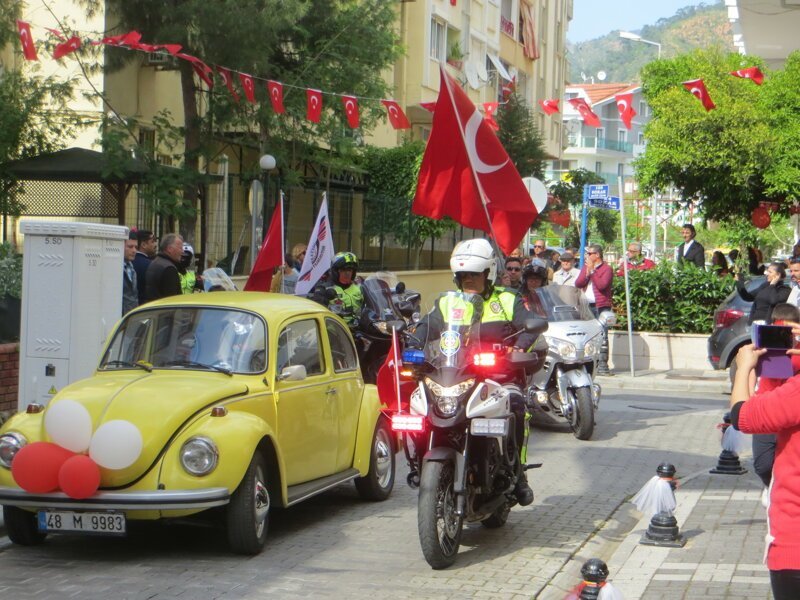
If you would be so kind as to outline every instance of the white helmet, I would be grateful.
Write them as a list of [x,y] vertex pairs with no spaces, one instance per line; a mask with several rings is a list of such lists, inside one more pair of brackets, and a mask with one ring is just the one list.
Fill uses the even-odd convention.
[[451,255],[450,262],[450,266],[451,270],[456,278],[459,272],[479,272],[489,271],[487,279],[487,284],[493,284],[495,280],[497,271],[497,263],[494,250],[490,242],[485,239],[473,239],[459,242],[455,247]]

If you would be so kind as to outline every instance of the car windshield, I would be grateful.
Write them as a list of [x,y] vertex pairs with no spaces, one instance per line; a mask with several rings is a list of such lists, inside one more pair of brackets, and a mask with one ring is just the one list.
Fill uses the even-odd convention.
[[552,284],[541,288],[537,288],[536,292],[539,302],[534,304],[534,312],[551,322],[584,320],[591,320],[595,318],[581,290],[572,286],[568,286]]
[[119,326],[100,364],[100,370],[134,369],[178,369],[213,370],[225,373],[259,373],[265,371],[267,364],[266,329],[264,321],[254,314],[226,308],[186,307],[169,307],[131,313]]
[[439,338],[427,340],[425,347],[425,358],[434,368],[449,367],[461,368],[471,360],[475,349],[480,349],[480,326],[483,308],[483,300],[479,295],[452,291],[440,295],[433,305],[438,306],[445,318],[445,323]]

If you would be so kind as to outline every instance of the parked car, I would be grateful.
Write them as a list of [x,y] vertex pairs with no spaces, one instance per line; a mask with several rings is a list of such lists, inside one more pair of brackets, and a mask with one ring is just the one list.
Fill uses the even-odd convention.
[[[751,302],[743,300],[735,290],[723,301],[714,313],[714,329],[708,340],[708,353],[709,361],[714,369],[725,369],[734,364],[734,360],[739,348],[750,342],[751,337],[748,319],[752,304]],[[765,276],[755,276],[744,285],[749,292],[754,292],[765,280]],[[735,366],[731,371],[731,379],[735,371]]]
[[[146,304],[127,314],[111,334],[95,375],[61,389],[46,407],[35,404],[10,419],[0,430],[0,499],[10,540],[23,545],[41,544],[47,534],[63,532],[125,533],[129,521],[181,517],[218,507],[233,552],[254,555],[265,545],[270,507],[287,507],[350,480],[364,499],[384,500],[392,493],[395,477],[395,442],[374,386],[363,383],[353,339],[344,321],[315,302],[292,296],[246,292],[224,292],[174,297]],[[60,466],[56,488],[41,492],[41,472],[27,472],[29,449],[53,446],[42,441],[52,442],[99,465],[99,489],[81,499],[74,479],[61,479],[65,466]]]

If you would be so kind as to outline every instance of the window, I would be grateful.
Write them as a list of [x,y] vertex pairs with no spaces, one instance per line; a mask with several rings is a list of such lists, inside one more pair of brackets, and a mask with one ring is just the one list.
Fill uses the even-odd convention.
[[645,143],[644,134],[641,132],[639,132],[638,135],[638,145],[644,145]]
[[624,176],[624,172],[625,164],[623,163],[618,163],[617,172],[618,177],[620,177]]
[[648,107],[647,103],[643,100],[642,99],[639,103],[639,110],[638,112],[639,116],[643,118],[647,116],[648,111]]
[[447,30],[444,23],[436,19],[431,19],[431,26],[430,51],[430,57],[444,63],[446,59]]
[[326,319],[326,327],[330,343],[333,362],[333,368],[336,373],[355,370],[358,366],[357,355],[350,336],[340,324],[331,319]]
[[598,161],[595,164],[595,172],[596,174],[600,174],[602,171],[602,162]]
[[618,143],[623,144],[627,142],[627,130],[625,129],[618,129]]
[[305,367],[307,375],[315,375],[323,373],[323,364],[320,352],[320,343],[317,322],[312,319],[292,323],[285,328],[279,336],[277,354],[277,373],[280,374],[284,367],[301,365]]
[[603,128],[597,128],[596,133],[596,137],[598,141],[606,139],[605,138],[605,129]]

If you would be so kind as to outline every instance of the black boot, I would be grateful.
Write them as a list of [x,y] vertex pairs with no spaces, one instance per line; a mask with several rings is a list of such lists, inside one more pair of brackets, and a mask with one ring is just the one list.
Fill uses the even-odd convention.
[[528,483],[525,471],[522,469],[518,477],[514,492],[518,502],[522,506],[528,506],[534,501],[534,494],[532,489]]

